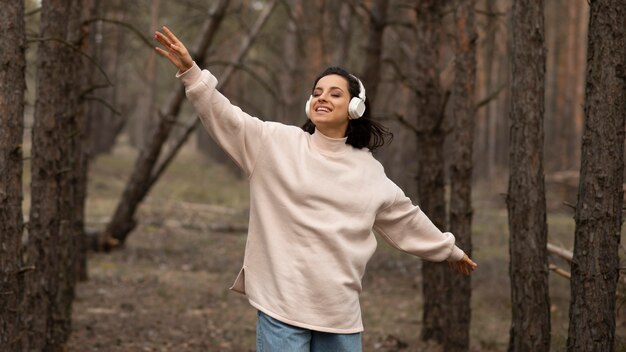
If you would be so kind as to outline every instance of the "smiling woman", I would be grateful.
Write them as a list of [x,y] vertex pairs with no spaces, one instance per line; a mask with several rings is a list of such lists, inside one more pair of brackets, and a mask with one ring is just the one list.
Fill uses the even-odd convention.
[[359,298],[366,266],[377,246],[372,229],[397,249],[431,261],[448,261],[452,267],[467,276],[477,265],[455,244],[455,238],[450,232],[442,233],[385,173],[383,168],[370,151],[383,145],[389,133],[384,127],[371,120],[364,87],[358,79],[343,69],[335,67],[327,68],[316,80],[306,107],[308,118],[302,129],[252,117],[233,105],[216,88],[218,78],[196,66],[184,45],[165,27],[154,36],[163,47],[155,49],[179,69],[177,75],[185,86],[187,96],[194,106],[206,130],[249,177],[251,194],[249,229],[243,265],[231,289],[247,296],[250,304],[258,310],[257,331],[257,351],[361,351],[361,334],[363,328]]
[[[385,127],[371,119],[369,103],[367,102],[365,88],[359,79],[341,67],[329,67],[316,78],[312,93],[305,107],[308,119],[302,127],[306,131],[312,134],[317,129],[327,136],[337,138],[347,137],[346,143],[356,148],[368,148],[371,152],[384,145],[393,136]],[[317,109],[319,104],[321,111],[312,111],[316,113],[332,108],[333,115],[323,118],[312,113],[311,108]],[[334,126],[326,126],[330,116],[335,122]],[[341,102],[346,102],[344,107]]]

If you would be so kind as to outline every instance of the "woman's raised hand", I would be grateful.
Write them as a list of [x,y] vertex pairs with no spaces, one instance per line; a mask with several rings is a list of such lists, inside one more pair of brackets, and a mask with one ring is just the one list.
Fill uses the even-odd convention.
[[159,47],[155,47],[155,50],[161,55],[168,59],[178,68],[181,73],[186,71],[193,66],[193,59],[182,42],[165,26],[162,27],[163,32],[155,31],[154,37],[165,49]]

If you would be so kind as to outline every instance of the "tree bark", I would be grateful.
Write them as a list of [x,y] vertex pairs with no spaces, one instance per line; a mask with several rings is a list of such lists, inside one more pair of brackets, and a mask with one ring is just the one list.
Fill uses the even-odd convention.
[[[142,78],[145,83],[143,87],[142,91],[137,100],[135,109],[133,111],[133,115],[128,124],[127,132],[129,137],[129,141],[132,146],[138,149],[144,149],[149,138],[158,121],[156,101],[157,83],[157,68],[156,63],[160,56],[153,50],[149,54],[145,63]],[[160,0],[150,0],[150,22],[146,32],[150,33],[159,27],[159,22]]]
[[624,155],[624,126],[626,122],[626,14],[626,3],[620,0],[590,1],[590,17],[588,37],[588,48],[585,114],[585,122],[582,140],[582,154],[578,199],[575,216],[576,223],[574,253],[572,265],[570,316],[567,346],[567,351],[614,351],[616,286],[619,276],[619,260],[618,251],[622,218]]
[[548,351],[550,346],[550,302],[548,288],[547,230],[543,162],[543,125],[545,82],[545,60],[543,9],[543,1],[525,0],[515,0],[513,6],[512,21],[512,70],[511,123],[509,149],[510,172],[507,201],[510,237],[510,267],[512,318],[509,345],[509,351]]
[[74,272],[76,228],[78,222],[82,223],[82,215],[77,207],[77,181],[79,177],[83,137],[79,99],[81,83],[80,72],[81,57],[78,51],[79,30],[82,1],[43,0],[42,4],[40,41],[37,65],[37,86],[33,132],[31,202],[29,232],[26,257],[29,265],[35,268],[26,281],[26,305],[23,321],[29,329],[23,345],[23,350],[36,350],[57,351],[62,349],[71,332],[71,307],[74,296],[75,276]]
[[15,351],[21,333],[19,308],[23,297],[23,274],[21,270],[21,261],[20,252],[23,227],[22,202],[23,198],[22,185],[22,141],[24,125],[24,102],[25,80],[25,34],[24,5],[23,1],[4,0],[0,2],[0,31],[3,35],[3,39],[0,43],[0,111],[0,298],[0,351]]
[[[471,230],[473,212],[471,200],[473,160],[472,156],[474,137],[476,66],[476,47],[477,35],[475,25],[474,0],[457,0],[455,14],[456,35],[455,58],[455,78],[452,94],[454,125],[455,152],[450,171],[451,194],[450,199],[450,229],[456,237],[457,245],[471,256],[472,251]],[[445,352],[469,351],[471,310],[470,306],[471,290],[471,283],[470,276],[451,275],[451,286],[455,288],[449,291],[447,311],[448,323],[448,330],[444,346]]]
[[[87,96],[88,100],[87,108],[88,114],[88,136],[89,144],[87,148],[89,157],[93,158],[100,154],[110,152],[114,145],[117,137],[123,128],[126,121],[120,115],[117,96],[120,89],[123,90],[125,86],[118,81],[119,61],[122,49],[122,35],[120,26],[98,21],[92,24],[93,28],[90,32],[90,52],[95,61],[100,65],[110,81],[118,84],[111,87],[98,70],[91,70],[92,84],[102,86]],[[124,21],[125,11],[124,3],[120,0],[105,1],[97,0],[94,4],[94,10],[95,17],[108,18],[119,21]]]
[[374,0],[371,6],[369,19],[368,36],[363,74],[361,78],[364,84],[367,88],[367,100],[371,106],[376,106],[374,102],[380,81],[380,74],[382,63],[383,33],[387,23],[387,16],[388,0]]
[[[91,64],[87,65],[81,55],[77,53],[71,57],[75,68],[74,84],[75,92],[79,97],[78,106],[74,119],[76,138],[70,138],[73,167],[70,175],[71,179],[70,183],[73,187],[72,196],[73,205],[71,213],[72,219],[72,229],[74,241],[74,256],[75,260],[73,266],[75,281],[87,281],[87,251],[85,227],[85,212],[87,195],[89,163],[89,144],[88,115],[89,107],[84,98],[84,92],[89,89],[91,83],[90,74],[94,69]],[[75,20],[73,20],[74,26],[71,30],[72,35],[71,42],[83,53],[91,52],[92,41],[88,40],[92,31],[90,26],[85,25],[83,21],[93,16],[97,9],[97,0],[78,0],[82,5],[74,9]]]
[[[287,19],[285,37],[282,48],[283,48],[282,60],[285,68],[279,72],[281,99],[282,102],[278,117],[278,121],[286,124],[295,123],[302,120],[304,108],[302,102],[302,97],[293,93],[299,91],[302,87],[302,77],[305,70],[302,49],[302,31],[300,28],[300,24],[303,18],[303,7],[302,0],[295,0],[290,2],[290,10],[291,16]],[[306,90],[311,89],[307,85]]]
[[[447,2],[435,0],[419,0],[416,5],[417,16],[416,65],[416,110],[419,114],[416,135],[418,172],[417,176],[418,200],[419,205],[438,228],[445,229],[446,213],[444,190],[444,145],[445,133],[442,127],[444,115],[445,94],[442,90],[439,80],[440,71],[438,65],[440,61],[438,50],[443,35],[442,12]],[[422,270],[424,303],[423,317],[422,340],[433,340],[438,343],[443,343],[448,330],[444,310],[447,303],[445,299],[449,286],[447,282],[448,268],[445,263],[433,263],[424,261]]]

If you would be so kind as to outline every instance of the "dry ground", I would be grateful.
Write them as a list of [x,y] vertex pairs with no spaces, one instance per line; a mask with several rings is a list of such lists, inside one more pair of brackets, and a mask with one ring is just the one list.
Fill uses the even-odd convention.
[[[78,284],[73,316],[73,332],[69,344],[69,351],[254,351],[255,311],[242,296],[228,290],[240,267],[245,243],[245,233],[222,233],[211,230],[209,225],[225,223],[246,225],[248,193],[245,180],[239,180],[225,168],[210,165],[189,151],[180,156],[139,211],[140,224],[130,237],[124,249],[108,253],[91,253],[89,257],[89,281]],[[506,213],[501,195],[507,188],[501,184],[481,185],[475,201],[474,258],[480,266],[473,276],[471,345],[473,351],[506,351],[510,319],[508,268],[508,236]],[[420,260],[392,249],[379,240],[379,248],[368,266],[362,297],[365,351],[428,351],[433,349],[420,344],[421,315]],[[101,227],[113,210],[135,155],[129,148],[118,148],[113,155],[99,158],[91,169],[87,220],[93,228]],[[569,287],[567,280],[558,276],[551,276],[553,351],[564,351],[567,330]],[[572,249],[574,224],[570,213],[562,209],[549,215],[551,241]],[[623,307],[618,322],[618,350],[626,351],[626,311]]]

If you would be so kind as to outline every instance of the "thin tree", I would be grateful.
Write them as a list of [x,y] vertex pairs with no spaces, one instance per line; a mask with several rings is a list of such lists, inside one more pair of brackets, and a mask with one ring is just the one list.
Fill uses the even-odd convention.
[[545,80],[545,60],[543,9],[543,1],[527,0],[515,0],[513,4],[512,21],[512,76],[511,121],[509,151],[510,172],[507,199],[510,239],[510,269],[512,316],[509,345],[509,352],[548,351],[550,346],[550,303],[548,287],[547,230],[543,162],[543,144],[544,132],[543,127]]
[[[283,123],[295,123],[301,120],[302,112],[301,101],[301,97],[293,93],[300,88],[301,78],[305,69],[306,60],[303,60],[302,43],[303,35],[299,24],[303,23],[303,7],[302,0],[292,0],[286,8],[290,12],[285,26],[284,39],[282,44],[283,54],[281,58],[283,69],[279,72],[280,84],[281,102],[277,120]],[[207,134],[203,130],[202,134]]]
[[[438,66],[440,59],[438,48],[444,36],[442,18],[447,1],[419,0],[416,4],[416,70],[415,84],[416,96],[415,102],[418,115],[416,134],[418,172],[417,176],[418,200],[419,206],[426,212],[437,227],[443,229],[446,224],[446,211],[444,191],[444,148],[445,132],[443,127],[444,109],[447,100],[439,79],[440,70]],[[432,340],[442,344],[448,331],[445,313],[446,297],[449,288],[447,280],[448,266],[441,263],[423,262],[422,270],[424,305],[423,316],[422,341]]]
[[71,331],[71,307],[74,296],[75,275],[74,271],[76,223],[81,215],[76,214],[77,169],[81,167],[79,157],[82,138],[80,104],[80,57],[78,44],[82,0],[63,1],[55,0],[42,0],[41,23],[37,64],[37,83],[34,122],[32,134],[32,166],[31,203],[28,240],[26,251],[27,264],[35,268],[28,274],[25,286],[25,307],[22,313],[23,325],[28,327],[27,336],[21,340],[23,350],[37,350],[54,351],[61,350]]
[[614,351],[616,287],[619,276],[619,260],[618,251],[622,219],[624,156],[624,128],[626,121],[626,4],[623,0],[590,1],[590,17],[588,38],[587,74],[584,130],[582,138],[582,155],[578,198],[575,216],[576,223],[574,253],[572,264],[570,318],[567,346],[567,351]]
[[367,88],[367,98],[371,106],[376,106],[374,102],[380,81],[380,73],[382,65],[383,34],[388,22],[387,18],[388,6],[388,0],[374,0],[368,10],[368,17],[369,21],[367,42],[365,50],[365,61],[363,70],[362,79]]
[[21,266],[20,251],[23,228],[22,201],[23,197],[22,186],[22,148],[25,78],[25,34],[24,1],[2,0],[0,4],[0,31],[3,35],[3,39],[0,43],[0,110],[0,298],[0,351],[13,351],[20,336],[19,311],[23,293],[21,280],[23,273]]
[[[471,257],[472,247],[471,235],[472,215],[471,188],[472,190],[473,150],[474,136],[476,68],[476,44],[477,38],[474,7],[475,0],[457,0],[455,4],[456,8],[454,13],[456,38],[455,49],[455,77],[452,89],[452,107],[454,119],[454,154],[450,170],[450,183],[451,187],[450,206],[450,230],[455,234],[458,245]],[[470,308],[471,284],[470,276],[453,275],[449,278],[454,289],[449,291],[447,313],[448,321],[448,331],[445,335],[444,350],[450,352],[469,351],[471,310]]]
[[[88,154],[91,159],[102,153],[109,153],[112,149],[118,136],[125,124],[125,120],[121,115],[118,96],[124,92],[119,93],[128,87],[123,84],[112,85],[111,82],[122,83],[118,78],[120,69],[124,65],[120,65],[124,41],[122,27],[119,25],[93,19],[88,22],[92,25],[89,38],[89,54],[107,76],[103,78],[101,72],[92,69],[89,75],[92,81],[91,85],[98,88],[86,95],[87,103],[88,141],[89,139]],[[126,2],[119,0],[104,1],[100,0],[94,0],[92,12],[95,18],[104,18],[116,23],[123,23],[126,16]]]
[[[136,225],[134,215],[139,205],[191,134],[199,124],[199,119],[195,119],[185,127],[180,138],[173,142],[173,147],[159,159],[162,147],[172,129],[172,119],[179,113],[184,97],[184,88],[182,86],[171,95],[162,117],[146,152],[141,154],[137,162],[111,222],[107,226],[104,235],[105,242],[114,245],[118,245],[118,241],[123,243],[130,232]],[[278,1],[274,0],[266,6],[242,44],[235,63],[228,66],[222,74],[223,77],[230,77],[235,69],[235,65],[239,63],[249,50],[256,37],[271,14]],[[198,62],[203,66],[206,52],[219,25],[215,23],[205,23],[202,39],[198,44],[194,58]],[[219,10],[219,13],[214,16],[223,17],[226,8]],[[227,5],[228,1],[222,1],[217,8]],[[225,78],[218,85],[218,89],[226,82]],[[116,242],[110,243],[112,238]],[[222,19],[213,19],[218,22]]]
[[[140,153],[117,207],[101,238],[102,245],[106,247],[114,246],[118,243],[123,243],[128,235],[136,227],[135,213],[138,207],[150,189],[150,179],[153,173],[153,169],[158,160],[165,142],[171,133],[176,119],[184,102],[185,94],[184,87],[180,86],[171,93],[159,114],[160,118],[144,150]],[[198,62],[202,62],[222,22],[229,1],[221,0],[215,7],[213,12],[204,23],[200,38],[193,51],[194,57]]]

